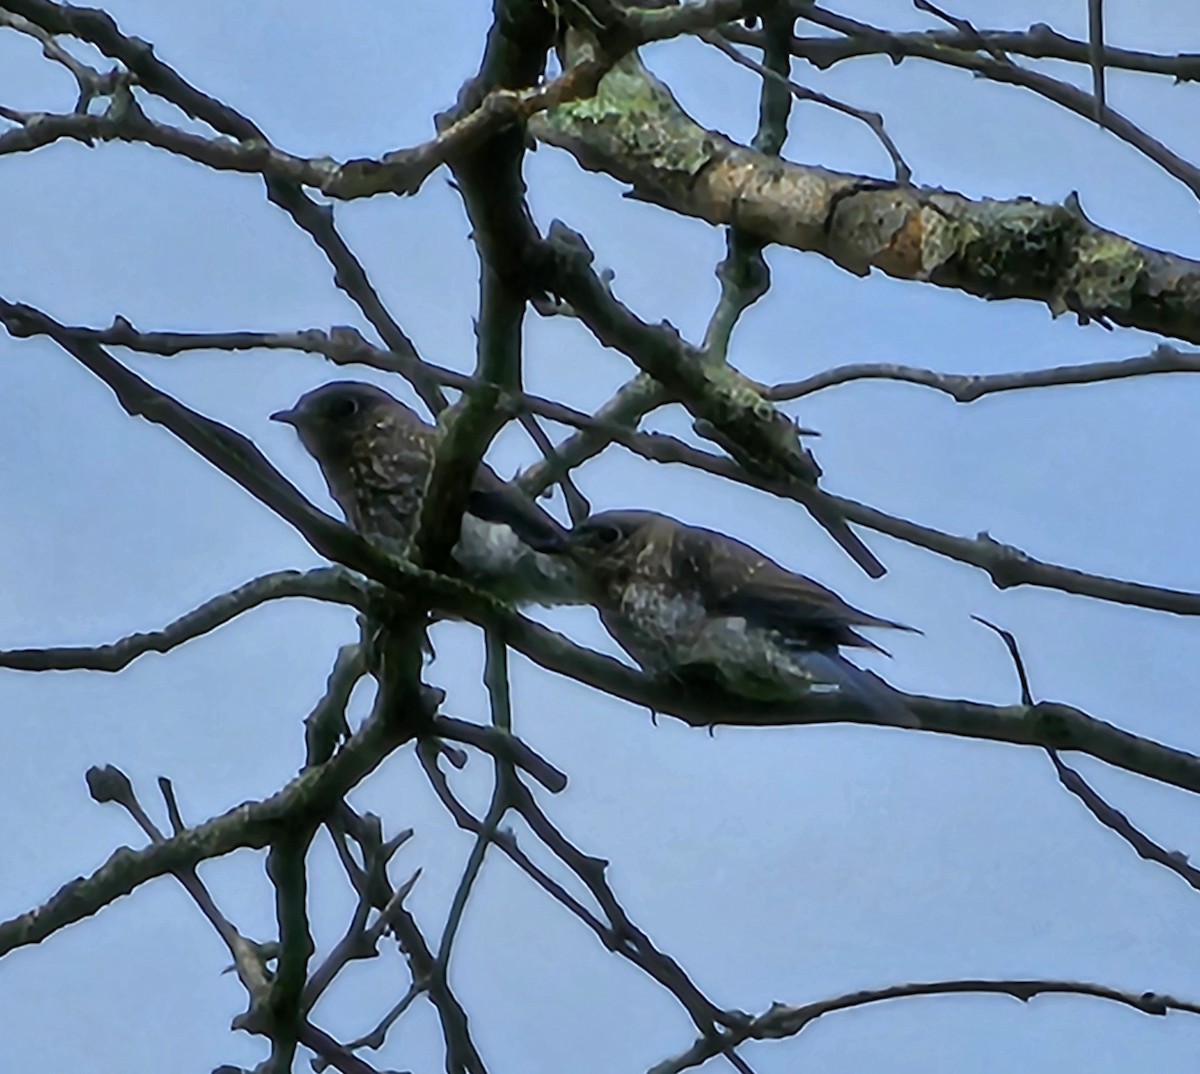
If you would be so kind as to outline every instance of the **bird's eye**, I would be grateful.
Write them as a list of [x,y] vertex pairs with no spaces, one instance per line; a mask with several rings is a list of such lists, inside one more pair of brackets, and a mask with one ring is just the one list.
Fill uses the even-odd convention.
[[609,547],[620,541],[622,537],[621,531],[617,526],[603,524],[589,527],[586,533],[587,543],[594,547]]
[[329,419],[335,421],[343,421],[352,417],[359,411],[359,401],[352,396],[342,396],[330,400],[326,407],[326,414]]

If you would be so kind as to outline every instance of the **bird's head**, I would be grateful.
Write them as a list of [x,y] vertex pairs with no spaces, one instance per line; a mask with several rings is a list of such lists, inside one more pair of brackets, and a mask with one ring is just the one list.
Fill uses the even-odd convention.
[[561,547],[550,550],[568,556],[586,566],[600,566],[616,562],[640,548],[651,527],[663,517],[652,512],[631,510],[627,511],[609,511],[590,516],[565,534]]
[[306,448],[318,459],[331,459],[343,454],[355,443],[375,430],[392,423],[422,423],[420,418],[408,407],[377,386],[364,382],[339,381],[326,384],[303,395],[292,408],[270,414],[270,420],[288,424],[295,428]]

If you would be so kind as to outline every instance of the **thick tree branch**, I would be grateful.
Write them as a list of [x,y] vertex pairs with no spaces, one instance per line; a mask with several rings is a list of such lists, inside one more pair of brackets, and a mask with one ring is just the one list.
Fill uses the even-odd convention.
[[290,1074],[300,1033],[305,1021],[302,1000],[309,962],[315,948],[309,924],[307,906],[308,876],[306,866],[307,852],[318,822],[311,818],[307,823],[289,825],[287,831],[272,842],[267,862],[267,873],[275,891],[276,916],[279,932],[279,953],[268,999],[271,1020],[267,1031],[271,1039],[272,1049],[267,1069],[270,1074]]
[[[500,405],[503,393],[520,391],[523,326],[528,285],[514,265],[532,227],[521,169],[527,141],[523,128],[500,130],[453,162],[453,171],[469,218],[480,263],[480,305],[475,382],[449,416],[423,502],[416,542],[420,563],[437,570],[448,562],[460,529],[467,496],[488,445],[511,415]],[[494,91],[534,86],[543,73],[554,26],[548,13],[537,6],[498,0],[479,75],[462,90],[456,110],[439,118],[439,125],[448,129],[478,107],[478,101]],[[592,51],[580,63],[595,66],[597,76],[604,67]]]
[[977,201],[944,190],[902,186],[877,179],[776,161],[701,127],[687,116],[667,89],[630,54],[613,67],[586,108],[569,104],[534,117],[529,128],[539,140],[568,150],[582,166],[633,185],[635,196],[714,224],[735,224],[767,241],[821,254],[860,276],[877,268],[894,277],[926,282],[988,298],[1028,298],[1046,303],[1055,314],[1071,310],[1084,321],[1098,319],[1200,343],[1200,263],[1149,248],[1091,224],[1075,205],[1043,205],[1029,200]]

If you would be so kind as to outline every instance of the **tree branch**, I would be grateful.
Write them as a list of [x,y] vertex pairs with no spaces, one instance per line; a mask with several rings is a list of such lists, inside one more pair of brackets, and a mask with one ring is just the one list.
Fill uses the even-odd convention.
[[[377,551],[354,533],[310,505],[245,438],[169,399],[93,345],[76,341],[44,314],[0,301],[0,320],[24,330],[34,324],[109,383],[129,410],[151,415],[290,523],[318,550],[397,592],[416,598],[443,612],[501,632],[503,639],[542,666],[653,710],[674,715],[696,727],[720,723],[753,725],[804,724],[834,720],[878,725],[879,717],[838,695],[811,696],[800,706],[761,706],[733,698],[686,696],[621,664],[576,645],[552,631],[530,622],[499,602],[453,579],[410,567]],[[1124,732],[1065,705],[1001,708],[960,701],[908,696],[904,699],[925,730],[1062,749],[1078,749],[1120,767],[1189,790],[1200,791],[1200,758]],[[1003,579],[1003,557],[992,565],[993,577]],[[864,518],[880,514],[853,504]],[[337,765],[345,750],[329,763]],[[881,529],[890,522],[882,515]]]
[[856,363],[833,367],[798,381],[782,383],[768,388],[763,394],[773,401],[794,400],[833,386],[864,379],[881,379],[898,381],[924,386],[946,393],[959,403],[970,403],[991,394],[1044,387],[1089,384],[1149,375],[1200,372],[1200,353],[1181,351],[1167,344],[1161,344],[1148,354],[1124,359],[995,374],[949,374],[918,367],[891,363]]
[[[827,493],[840,512],[853,522],[985,571],[1000,590],[1030,584],[1111,602],[1187,615],[1200,615],[1200,594],[1115,579],[1041,561],[982,532],[975,538],[960,537],[889,514],[859,502]],[[700,450],[665,434],[641,434],[615,437],[613,441],[647,459],[663,463],[678,463],[801,503],[808,490],[801,484],[779,479],[768,479],[749,473],[729,459]]]
[[[55,3],[50,0],[6,0],[5,7],[51,34],[74,36],[96,47],[100,52],[124,65],[143,91],[159,96],[191,117],[240,142],[270,144],[266,134],[249,118],[224,103],[200,91],[155,55],[151,44],[122,34],[113,18],[104,10]],[[331,211],[311,199],[298,185],[271,178],[265,180],[268,199],[283,209],[322,251],[334,270],[334,282],[358,307],[389,349],[411,360],[406,375],[433,414],[443,409],[446,403],[439,390],[421,373],[420,358],[414,344],[387,310],[362,266],[336,229]]]
[[284,834],[272,842],[267,862],[267,873],[275,890],[276,915],[279,933],[279,954],[268,1000],[271,1019],[267,1031],[271,1039],[272,1049],[268,1067],[269,1074],[290,1074],[301,1029],[305,1021],[302,1000],[308,965],[315,948],[308,921],[307,904],[308,877],[306,867],[307,852],[316,829],[316,819],[310,819],[307,823],[290,825]]
[[1173,1011],[1200,1014],[1200,1005],[1154,992],[1132,993],[1093,983],[1050,979],[1010,980],[959,979],[932,982],[903,984],[881,989],[860,991],[796,1007],[776,1005],[744,1026],[723,1032],[716,1038],[698,1040],[686,1053],[653,1066],[648,1074],[676,1074],[701,1064],[720,1053],[723,1047],[749,1040],[778,1039],[796,1035],[821,1016],[888,1000],[919,996],[975,993],[1008,995],[1025,1003],[1041,994],[1062,994],[1092,997],[1124,1005],[1147,1014],[1161,1016]]
[[[906,32],[877,29],[843,30],[844,36],[793,36],[789,45],[791,54],[823,71],[847,59],[884,55],[896,62],[909,57],[935,58],[928,54],[935,50],[972,53],[980,49],[1022,56],[1033,59],[1051,59],[1086,65],[1092,62],[1092,43],[1061,34],[1045,23],[1037,23],[1022,31],[977,28],[974,32],[939,30]],[[1105,44],[1101,54],[1105,67],[1165,76],[1179,82],[1200,81],[1200,54],[1181,53],[1169,55],[1115,47]],[[736,43],[754,46],[761,46],[761,31],[746,28],[731,20],[720,28],[721,35]]]
[[902,186],[874,178],[774,160],[700,126],[684,113],[669,91],[630,54],[608,72],[587,108],[565,105],[532,118],[529,129],[540,141],[568,150],[582,166],[631,184],[637,197],[712,224],[736,224],[766,241],[818,253],[859,276],[878,268],[892,277],[922,281],[991,299],[1024,298],[1045,302],[1054,314],[1072,310],[1082,321],[1101,320],[1200,343],[1200,262],[1148,248],[1090,223],[1075,205],[1044,205],[1029,200],[977,201],[939,189]]
[[160,630],[129,635],[113,643],[94,647],[78,646],[31,649],[0,650],[0,667],[31,671],[62,670],[88,670],[118,672],[142,655],[151,652],[166,653],[183,644],[212,631],[242,614],[270,601],[291,597],[305,597],[325,602],[345,604],[365,611],[366,601],[359,578],[342,567],[334,566],[302,572],[287,570],[264,575],[206,602]]
[[763,398],[758,386],[727,363],[708,361],[703,353],[686,343],[670,325],[649,326],[613,297],[591,265],[592,253],[582,237],[557,221],[552,224],[547,239],[531,251],[546,289],[565,297],[601,343],[621,351],[683,403],[699,424],[696,431],[717,441],[745,467],[770,475],[787,475],[796,487],[808,490],[802,505],[870,577],[879,577],[886,570],[846,524],[831,499],[817,485],[821,472],[811,454],[801,446],[796,424]]
[[[962,68],[993,81],[1020,86],[1081,117],[1092,120],[1145,156],[1200,197],[1200,170],[1123,116],[1104,105],[1101,97],[1080,90],[1070,83],[1058,80],[1016,64],[996,49],[988,50],[984,41],[966,20],[951,20],[960,33],[974,33],[982,52],[923,50],[919,44],[914,45],[914,54],[945,64]],[[815,5],[805,5],[804,16],[811,21],[835,30],[872,34],[887,33],[877,28],[819,8]],[[945,14],[925,0],[914,0],[917,6],[945,18]],[[1089,45],[1089,60],[1095,73],[1097,51]]]
[[[155,877],[192,868],[200,862],[243,848],[263,848],[295,826],[320,821],[340,800],[343,795],[378,766],[387,755],[412,736],[412,730],[400,727],[392,714],[373,715],[335,756],[324,764],[305,770],[277,793],[261,801],[244,803],[198,826],[139,851],[121,848],[88,877],[70,881],[40,907],[0,924],[0,956],[17,947],[37,943],[58,930],[91,915]],[[412,710],[432,711],[432,691],[413,693]]]
[[478,106],[441,130],[436,137],[414,147],[391,151],[377,158],[357,158],[341,162],[328,158],[302,158],[286,152],[261,139],[208,138],[149,118],[132,103],[113,104],[102,114],[77,113],[55,114],[0,109],[0,116],[21,126],[0,135],[0,155],[33,151],[66,139],[92,146],[95,141],[125,141],[159,148],[217,171],[260,175],[269,180],[316,189],[328,197],[347,201],[387,194],[413,196],[434,171],[475,149],[499,132],[521,125],[531,114],[592,93],[602,71],[598,65],[575,67],[551,83],[519,90],[497,89],[485,96]]

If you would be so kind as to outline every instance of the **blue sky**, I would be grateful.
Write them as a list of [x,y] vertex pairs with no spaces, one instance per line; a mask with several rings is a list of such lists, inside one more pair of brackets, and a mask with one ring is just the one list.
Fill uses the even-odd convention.
[[[753,1011],[901,981],[959,976],[1067,977],[1200,998],[1200,905],[1180,880],[1139,860],[1059,789],[1046,759],[1030,749],[855,727],[694,732],[513,660],[517,731],[572,777],[568,790],[544,804],[581,848],[612,860],[610,877],[629,912],[720,1003]],[[1173,376],[992,398],[964,407],[918,387],[874,382],[833,388],[788,409],[824,434],[815,446],[830,489],[958,534],[989,533],[1047,560],[1161,585],[1198,589],[1194,378]],[[0,646],[91,644],[155,626],[266,570],[319,563],[297,534],[158,428],[125,416],[104,386],[48,342],[1,339]],[[5,748],[0,753],[0,918],[23,912],[140,835],[120,810],[93,805],[82,780],[88,765],[117,763],[153,805],[154,778],[170,775],[191,823],[277,788],[303,760],[302,717],[320,693],[337,647],[355,636],[352,614],[293,601],[262,609],[166,657],[148,656],[119,675],[0,673]],[[65,144],[0,161],[4,232],[0,293],[73,323],[104,324],[120,313],[145,330],[283,330],[360,323],[320,255],[248,178],[215,173],[140,146]],[[1038,693],[1169,744],[1200,751],[1200,639],[1189,620],[1030,589],[997,592],[980,573],[879,536],[868,538],[891,572],[868,581],[795,505],[611,452],[578,475],[596,507],[650,506],[735,533],[876,613],[920,626],[924,635],[891,639],[895,660],[874,665],[903,689],[1003,703],[1018,695],[1000,643],[969,618],[981,614],[1018,634]],[[279,146],[303,155],[374,155],[421,140],[478,61],[488,5],[342,3],[154,4],[124,0],[108,10],[196,84],[254,117]],[[245,1003],[221,943],[173,881],[162,879],[42,944],[0,961],[0,1068],[137,1072],[258,1062],[263,1043],[225,1029]],[[1111,136],[1024,93],[928,65],[870,59],[796,77],[884,116],[920,182],[982,196],[1060,200],[1075,190],[1092,220],[1154,246],[1200,257],[1200,217],[1190,193]],[[465,919],[452,975],[491,1070],[607,1072],[644,1069],[691,1044],[692,1028],[672,998],[600,946],[503,859],[489,858]],[[979,373],[1142,355],[1158,341],[1146,334],[1080,326],[1033,303],[993,303],[879,276],[858,280],[814,256],[771,249],[774,289],[738,327],[730,357],[757,380],[785,380],[845,361],[895,361]],[[757,1072],[939,1072],[1193,1070],[1200,1022],[1180,1016],[1158,1020],[1082,998],[910,1000],[824,1019],[793,1041],[747,1048]],[[560,218],[587,235],[623,301],[698,340],[715,299],[721,233],[623,197],[618,185],[543,147],[526,164],[538,223]],[[460,201],[439,172],[417,197],[338,205],[335,217],[394,314],[428,360],[470,369],[476,266]],[[246,433],[319,504],[329,505],[319,475],[290,432],[265,417],[336,373],[314,356],[274,352],[126,359],[154,383]],[[433,800],[409,748],[398,752],[351,800],[416,833],[394,874],[424,869],[409,905],[435,937],[471,845]],[[632,370],[572,322],[528,320],[525,384],[580,407],[597,406]],[[653,47],[644,57],[700,121],[744,140],[754,130],[756,79],[690,41]],[[1200,158],[1195,87],[1111,73],[1110,102],[1188,158]],[[317,1022],[342,1039],[364,1032],[407,989],[407,971],[393,951],[352,969],[317,1010]],[[1200,847],[1200,813],[1184,794],[1081,762],[1099,789],[1169,848]],[[843,170],[887,174],[887,160],[864,127],[809,105],[794,110],[787,156]],[[74,86],[27,38],[0,34],[0,103],[31,110],[69,110]],[[200,870],[223,908],[248,935],[270,937],[275,917],[260,855],[244,852]],[[1176,52],[1200,42],[1200,12],[1172,1],[1151,21],[1133,0],[1108,0],[1109,42]],[[448,712],[484,722],[479,633],[443,624],[429,678],[449,690]],[[381,1068],[436,1069],[439,1037],[432,1012],[418,1003],[373,1062]],[[352,905],[327,842],[314,847],[312,909],[319,944],[336,940]],[[1007,27],[1039,21],[1082,35],[1084,3],[1005,4]],[[590,611],[545,615],[580,640],[612,651]],[[491,458],[505,474],[536,458],[521,434],[505,434]],[[456,783],[482,809],[491,767],[477,758]],[[877,20],[924,17],[866,0],[843,10]],[[996,6],[975,2],[954,9],[986,26]],[[653,427],[682,431],[686,421],[669,411]]]

